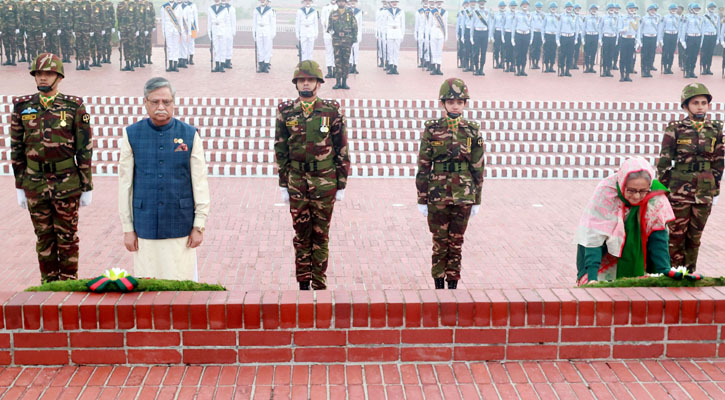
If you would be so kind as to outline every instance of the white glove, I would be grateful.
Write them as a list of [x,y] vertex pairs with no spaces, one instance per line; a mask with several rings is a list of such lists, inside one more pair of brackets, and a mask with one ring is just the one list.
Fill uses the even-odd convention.
[[472,207],[470,216],[472,217],[476,215],[479,211],[480,205],[473,205]]
[[19,34],[20,32],[20,30],[19,29],[15,29],[15,34]]
[[112,33],[115,33],[116,32],[115,28],[112,28]]
[[42,38],[46,38],[46,33],[44,32],[42,32]]
[[599,46],[602,46],[603,44],[602,40],[599,40],[598,42]]
[[106,30],[102,30],[101,33],[101,35],[105,35],[106,32],[104,31]]
[[516,44],[515,40],[512,40],[512,46],[515,46]]
[[343,201],[345,192],[345,189],[338,189],[336,192],[335,196],[335,200],[338,201]]
[[57,35],[60,36],[62,32],[59,28],[57,31]]
[[76,36],[75,32],[72,32],[72,35],[75,39],[76,37]]
[[149,32],[148,31],[144,31],[144,35],[147,36],[148,36]]
[[418,204],[417,207],[418,207],[418,211],[425,217],[429,216],[428,215],[428,205],[426,204]]
[[90,37],[93,37],[94,36],[94,32],[90,32]]
[[281,187],[279,188],[282,201],[286,204],[289,204],[290,202],[290,198],[289,194],[288,189],[284,187]]
[[717,204],[718,201],[718,197],[720,196],[715,196],[713,199],[712,204],[713,206]]
[[560,40],[556,40],[556,43],[559,48],[560,45]]
[[92,200],[92,191],[86,191],[88,192],[83,192],[80,197],[80,206],[83,207],[88,206],[91,204]]
[[684,50],[685,49],[687,48],[687,47],[685,42],[680,42]]
[[135,34],[136,37],[140,36],[139,35],[139,31],[136,31]]
[[23,209],[27,209],[28,205],[27,204],[27,200],[26,195],[24,189],[17,189],[16,188],[18,205]]

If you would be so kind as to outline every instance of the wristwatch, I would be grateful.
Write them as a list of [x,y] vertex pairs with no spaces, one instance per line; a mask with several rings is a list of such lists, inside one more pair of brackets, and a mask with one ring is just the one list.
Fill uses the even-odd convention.
[[205,228],[203,227],[194,226],[193,228],[198,231],[198,232],[203,234],[205,230]]

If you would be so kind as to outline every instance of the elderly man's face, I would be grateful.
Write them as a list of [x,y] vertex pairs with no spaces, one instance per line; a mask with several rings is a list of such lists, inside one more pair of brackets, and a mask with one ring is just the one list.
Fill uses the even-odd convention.
[[152,91],[144,101],[144,105],[151,120],[157,126],[162,126],[169,123],[174,114],[174,99],[169,88],[165,87]]

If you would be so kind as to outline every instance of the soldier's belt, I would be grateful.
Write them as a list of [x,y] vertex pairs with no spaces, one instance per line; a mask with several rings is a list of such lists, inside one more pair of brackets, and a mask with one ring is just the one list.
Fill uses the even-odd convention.
[[700,162],[684,163],[675,163],[674,169],[681,172],[700,172],[705,171],[711,169],[711,163],[708,161],[698,161]]
[[48,173],[52,173],[57,171],[61,171],[66,169],[73,168],[76,166],[75,162],[73,158],[70,158],[59,162],[51,163],[39,163],[31,159],[27,159],[27,166],[31,169],[38,172]]
[[666,34],[677,35],[678,33],[678,31],[667,31],[667,30],[663,32]]
[[290,161],[290,166],[294,169],[305,172],[312,172],[327,169],[333,167],[334,163],[332,159],[320,161],[315,161],[308,163],[301,162],[293,160]]
[[433,172],[458,172],[467,170],[469,166],[468,162],[462,161],[464,162],[452,162],[438,163],[434,163],[433,168]]

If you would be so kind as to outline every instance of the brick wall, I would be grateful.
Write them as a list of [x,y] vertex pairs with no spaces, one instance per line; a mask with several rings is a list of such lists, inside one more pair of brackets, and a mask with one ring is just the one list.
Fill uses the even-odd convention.
[[0,365],[132,364],[199,364],[393,362],[471,360],[524,360],[724,357],[725,288],[629,288],[625,289],[544,289],[448,291],[424,290],[285,292],[154,292],[129,294],[43,293],[0,293]]

